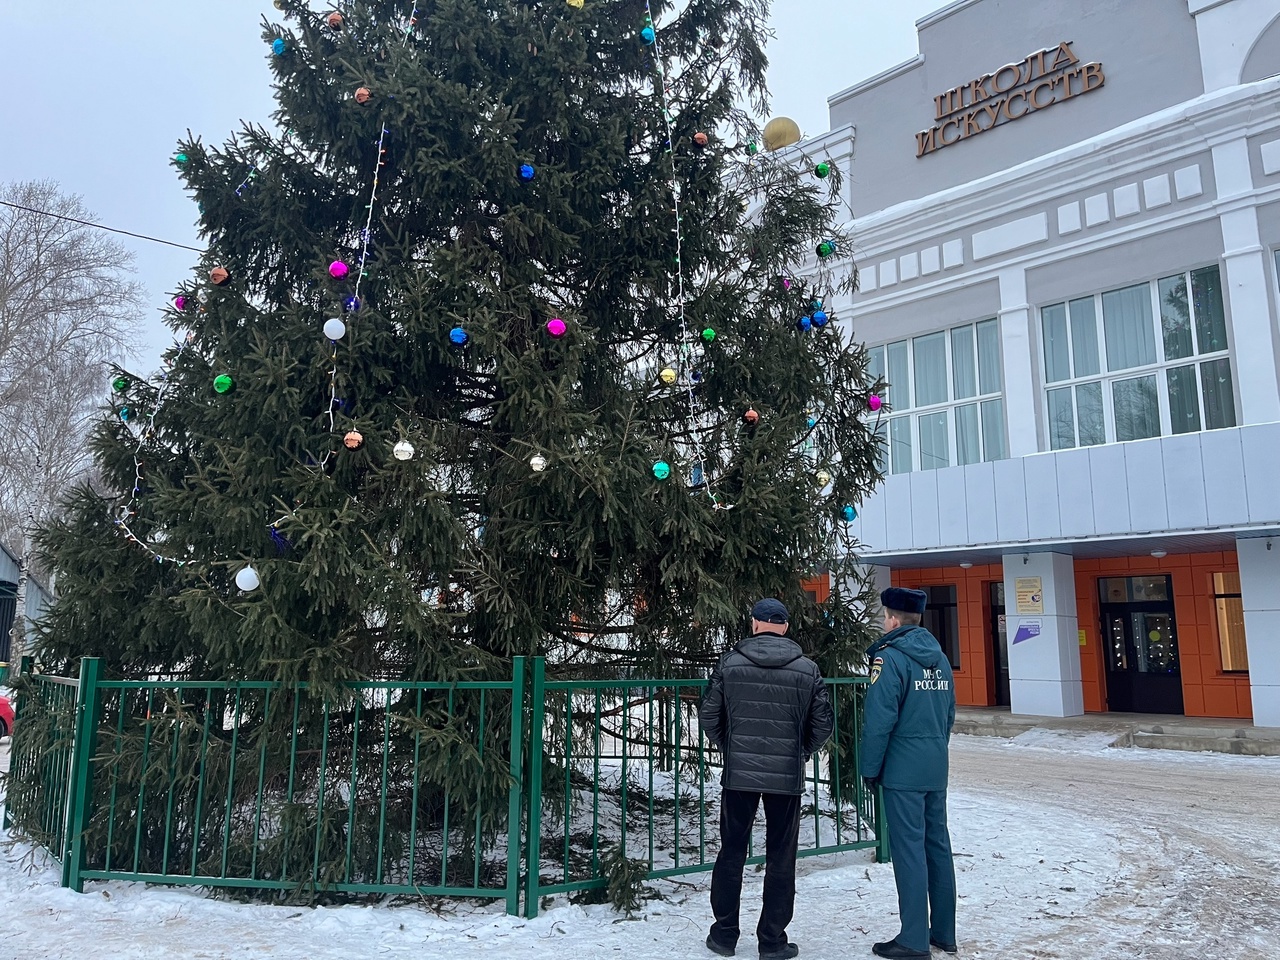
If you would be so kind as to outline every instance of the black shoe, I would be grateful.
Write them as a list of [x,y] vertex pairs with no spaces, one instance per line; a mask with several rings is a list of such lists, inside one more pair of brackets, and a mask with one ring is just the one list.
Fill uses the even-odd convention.
[[723,944],[715,940],[712,935],[708,934],[706,941],[707,948],[718,955],[726,957],[731,957],[735,956],[735,947]]
[[759,956],[762,960],[789,960],[798,956],[800,952],[799,946],[794,943],[788,943],[783,946],[770,951],[760,951]]
[[949,954],[956,954],[958,950],[957,944],[953,943],[948,944],[940,942],[930,937],[930,945],[939,949]]
[[895,940],[874,943],[871,950],[875,955],[893,960],[929,960],[930,956],[929,952],[916,951],[902,945]]

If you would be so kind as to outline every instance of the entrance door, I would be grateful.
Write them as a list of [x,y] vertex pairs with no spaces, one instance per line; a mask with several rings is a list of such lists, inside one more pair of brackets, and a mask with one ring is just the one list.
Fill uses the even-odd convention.
[[989,586],[989,594],[991,617],[989,630],[992,645],[995,674],[995,699],[997,705],[1009,706],[1011,702],[1010,693],[1008,645],[1006,625],[1005,595],[1003,582],[991,582]]
[[1102,636],[1107,647],[1107,697],[1109,710],[1121,712],[1182,714],[1184,710],[1171,581],[1169,576],[1152,577],[1104,578],[1099,581]]

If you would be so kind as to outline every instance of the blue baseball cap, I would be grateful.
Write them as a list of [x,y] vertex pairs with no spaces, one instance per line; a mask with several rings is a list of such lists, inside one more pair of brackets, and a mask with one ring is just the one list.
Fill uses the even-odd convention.
[[789,623],[789,612],[783,603],[775,598],[765,598],[756,602],[752,608],[752,616],[756,621],[780,624]]

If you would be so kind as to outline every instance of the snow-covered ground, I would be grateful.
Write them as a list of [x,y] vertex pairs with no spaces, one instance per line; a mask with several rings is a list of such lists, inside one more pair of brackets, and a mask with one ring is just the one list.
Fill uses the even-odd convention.
[[[1190,960],[1194,957],[1280,959],[1280,760],[1109,749],[1096,737],[1034,731],[1011,742],[963,737],[954,740],[951,817],[959,877],[961,956],[981,960],[1020,958]],[[267,958],[429,957],[555,960],[619,956],[632,960],[665,960],[672,956],[712,957],[701,944],[710,921],[705,879],[654,885],[664,895],[631,920],[601,906],[579,907],[560,901],[532,922],[506,917],[499,907],[410,901],[373,907],[303,908],[248,905],[211,899],[196,891],[91,883],[83,896],[57,888],[57,871],[19,844],[0,852],[0,958]],[[790,935],[813,960],[869,956],[872,941],[892,937],[897,928],[892,868],[863,853],[803,861],[799,870],[797,911]],[[762,876],[750,872],[744,894],[744,930],[753,929]],[[744,935],[739,955],[754,956],[754,940]],[[0,746],[0,766],[7,764],[7,744]]]

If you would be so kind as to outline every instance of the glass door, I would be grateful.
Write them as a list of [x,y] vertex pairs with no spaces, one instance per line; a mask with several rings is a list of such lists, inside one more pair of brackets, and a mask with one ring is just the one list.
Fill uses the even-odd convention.
[[1009,664],[1004,582],[993,582],[989,584],[990,626],[990,637],[992,645],[995,674],[995,701],[997,705],[1009,706],[1011,702],[1010,693]]
[[1107,696],[1109,709],[1117,712],[1169,713],[1182,714],[1184,709],[1171,581],[1167,576],[1125,578],[1104,578],[1099,581],[1102,636],[1107,646]]

